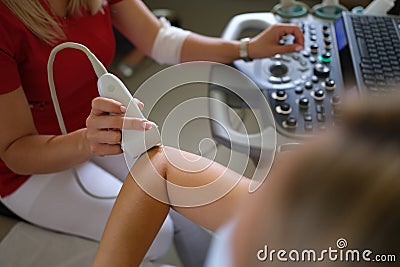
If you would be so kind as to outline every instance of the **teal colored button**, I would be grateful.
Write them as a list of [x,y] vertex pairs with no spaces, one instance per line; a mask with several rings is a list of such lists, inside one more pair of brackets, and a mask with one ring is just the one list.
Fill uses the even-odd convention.
[[321,55],[319,55],[319,60],[324,63],[330,63],[332,61],[332,57],[325,57]]

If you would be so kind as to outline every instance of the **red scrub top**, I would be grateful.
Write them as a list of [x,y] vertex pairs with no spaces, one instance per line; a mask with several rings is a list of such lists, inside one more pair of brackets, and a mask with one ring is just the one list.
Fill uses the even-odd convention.
[[[29,31],[26,27],[8,8],[4,3],[0,0],[0,94],[8,93],[22,86],[29,103],[36,128],[40,134],[60,134],[60,130],[52,102],[47,77],[47,62],[51,51],[54,46],[46,44]],[[57,53],[53,68],[55,85],[64,121],[69,132],[85,127],[85,121],[90,112],[92,99],[98,95],[97,86],[97,78],[89,61],[84,53],[75,49],[65,49]],[[115,50],[115,41],[112,26],[109,6],[122,0],[109,0],[107,5],[103,7],[103,11],[94,15],[84,12],[83,16],[66,18],[61,21],[67,38],[59,43],[68,41],[80,43],[88,47],[105,66],[109,65],[113,58]],[[14,174],[0,159],[0,196],[4,197],[12,193],[27,180],[30,176]],[[0,130],[4,129],[5,125],[1,125]],[[12,109],[8,114],[12,117]]]

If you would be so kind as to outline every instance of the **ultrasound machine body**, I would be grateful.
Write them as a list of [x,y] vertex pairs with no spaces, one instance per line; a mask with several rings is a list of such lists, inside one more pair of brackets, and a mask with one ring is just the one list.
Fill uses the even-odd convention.
[[[378,96],[397,89],[400,79],[400,59],[396,57],[400,54],[400,19],[394,16],[362,15],[345,12],[336,20],[330,20],[322,19],[310,14],[300,18],[283,18],[269,12],[240,14],[232,18],[222,34],[222,38],[232,40],[238,40],[251,34],[255,35],[271,25],[277,23],[294,23],[300,26],[304,34],[305,40],[304,50],[297,53],[276,55],[270,58],[254,59],[250,61],[240,60],[233,61],[233,66],[243,73],[257,85],[267,100],[273,115],[277,132],[278,148],[284,149],[294,143],[299,143],[314,136],[340,126],[341,120],[341,101],[350,95],[374,95]],[[240,108],[240,100],[222,88],[211,84],[209,90],[211,97],[219,97],[223,95],[227,101]],[[361,31],[377,20],[380,25],[373,25],[373,29],[385,25],[384,38],[372,44],[374,32],[366,33]],[[229,146],[236,140],[231,140],[218,130],[215,122],[211,122],[211,127],[214,138],[225,145]],[[293,36],[285,36],[281,41],[282,46],[293,41]],[[263,148],[250,144],[254,156]],[[222,117],[215,120],[229,128],[230,122],[226,121]],[[214,102],[209,109],[216,108]]]

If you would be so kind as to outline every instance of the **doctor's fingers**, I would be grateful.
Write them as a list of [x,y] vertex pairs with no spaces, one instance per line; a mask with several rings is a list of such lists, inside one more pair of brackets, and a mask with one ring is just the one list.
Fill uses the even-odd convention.
[[294,38],[294,44],[301,45],[299,46],[304,46],[304,35],[301,29],[298,25],[294,24],[285,24],[280,23],[273,25],[270,30],[272,31],[278,41],[284,36],[288,35],[289,34],[293,36]]
[[276,54],[283,54],[296,52],[300,52],[304,48],[295,44],[290,44],[292,45],[276,45],[273,47]]
[[114,155],[122,153],[122,150],[120,145],[121,139],[121,131],[117,130],[97,129],[93,128],[89,129],[89,127],[87,131],[86,137],[89,143],[90,149],[92,154],[98,156]]
[[123,129],[121,128],[132,130],[147,130],[151,128],[152,124],[148,120],[139,118],[127,117],[122,116],[104,115],[95,115],[91,114],[86,121],[86,125],[88,129]]
[[134,102],[136,103],[140,110],[143,110],[144,106],[144,103],[139,100],[140,99],[134,98]]
[[90,144],[91,153],[97,156],[101,156],[114,155],[120,154],[123,152],[121,148],[120,144],[109,144],[98,143],[94,143]]
[[[122,152],[120,145],[122,138],[121,130],[113,128],[105,128],[101,129],[97,128],[88,128],[87,131],[86,137],[89,142],[91,151],[94,154],[99,156],[110,155],[118,154]],[[143,131],[151,128],[152,124],[146,120],[127,118],[125,121],[124,125],[126,128],[139,130]]]
[[118,114],[124,114],[126,111],[126,107],[121,103],[115,100],[109,98],[101,97],[97,97],[92,100],[91,107],[91,115],[93,115],[97,116],[111,113]]
[[88,132],[86,137],[91,145],[91,146],[99,144],[106,144],[111,145],[120,144],[122,135],[121,136],[121,131],[117,130],[109,129],[103,129],[93,130],[94,129],[86,131]]
[[125,116],[123,120],[123,125],[122,129],[131,130],[148,130],[152,128],[153,126],[153,124],[152,123],[145,119],[140,119],[131,117],[127,117]]
[[136,98],[133,99],[131,103],[129,103],[128,107],[124,106],[122,103],[112,99],[103,97],[97,97],[92,100],[91,108],[92,106],[91,113],[91,114],[96,115],[101,115],[110,113],[119,114],[124,114],[128,108],[132,105],[137,105],[141,111],[144,107],[144,106],[143,102],[142,102]]

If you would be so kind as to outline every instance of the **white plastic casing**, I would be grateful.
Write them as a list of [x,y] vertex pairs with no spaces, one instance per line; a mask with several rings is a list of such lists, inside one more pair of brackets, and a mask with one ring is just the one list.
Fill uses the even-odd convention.
[[395,4],[395,0],[374,0],[364,9],[363,14],[372,15],[386,15],[388,11],[389,11],[393,8]]
[[[111,73],[108,73],[101,76],[98,80],[98,89],[100,96],[113,99],[122,103],[127,109],[125,116],[136,118],[145,119],[137,104],[137,101],[132,96],[121,80]],[[122,129],[122,137],[121,146],[122,150],[132,157],[135,158],[141,155],[152,147],[161,145],[161,137],[156,124],[152,122],[153,126],[150,130],[130,130]]]

